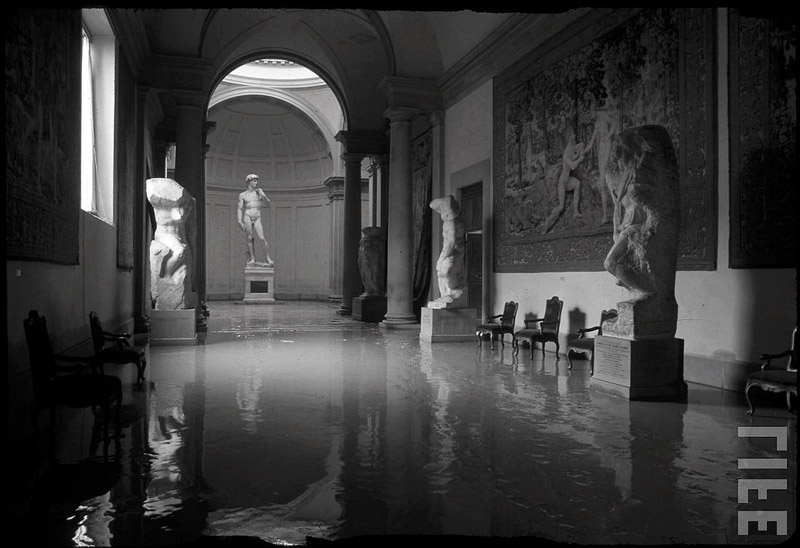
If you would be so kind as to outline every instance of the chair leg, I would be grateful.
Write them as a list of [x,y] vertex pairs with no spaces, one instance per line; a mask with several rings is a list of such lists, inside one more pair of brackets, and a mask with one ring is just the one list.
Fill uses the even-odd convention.
[[500,338],[501,344],[503,347],[505,346],[504,339],[505,334],[504,333],[500,333]]
[[571,370],[573,365],[571,356],[572,354],[572,350],[570,349],[568,349],[567,353],[568,365],[568,369],[570,369]]
[[594,354],[592,351],[590,354],[590,375],[593,376],[594,370]]
[[555,341],[556,347],[556,360],[559,361],[560,359],[560,345],[558,341],[557,340]]
[[494,350],[495,334],[493,333],[491,333],[490,338],[491,343],[490,345],[490,349],[493,350]]
[[750,390],[752,387],[752,385],[748,384],[745,389],[745,397],[749,407],[748,414],[752,416],[754,409],[753,404],[750,398],[749,394]]

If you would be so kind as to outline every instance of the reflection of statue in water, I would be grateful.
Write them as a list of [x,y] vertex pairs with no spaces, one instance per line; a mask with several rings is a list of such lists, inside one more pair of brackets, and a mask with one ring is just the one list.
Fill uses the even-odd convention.
[[174,310],[192,308],[196,305],[192,291],[193,256],[191,246],[193,240],[195,200],[185,189],[174,180],[166,178],[147,179],[146,190],[148,200],[153,207],[156,223],[154,238],[150,245],[151,289],[155,309]]
[[442,219],[442,250],[436,263],[440,296],[439,298],[428,303],[428,308],[446,308],[450,305],[458,308],[458,302],[465,293],[466,286],[465,235],[464,223],[460,215],[460,206],[451,194],[443,198],[435,199],[430,203],[430,208],[438,212]]
[[674,290],[677,262],[679,215],[678,203],[680,191],[676,155],[668,133],[662,126],[644,125],[619,133],[613,140],[606,172],[606,178],[614,203],[614,243],[604,261],[605,269],[617,278],[617,284],[629,290],[632,299],[618,304],[619,316],[610,322],[610,328],[604,328],[604,334],[626,338],[673,337],[676,331],[677,307]]
[[562,213],[565,207],[566,195],[567,191],[573,191],[574,218],[582,216],[579,209],[580,199],[580,180],[573,176],[572,173],[584,159],[586,151],[591,148],[594,138],[593,134],[588,144],[575,143],[575,137],[573,128],[567,128],[567,142],[562,157],[562,170],[557,183],[558,203],[553,209],[543,224],[542,233],[547,233]]
[[373,226],[362,228],[363,235],[360,243],[358,255],[358,264],[365,291],[359,297],[383,297],[386,293],[386,282],[384,228]]
[[[265,237],[261,219],[261,209],[265,203],[271,203],[262,189],[257,188],[259,176],[255,174],[250,174],[245,178],[249,188],[238,195],[237,219],[242,230],[247,234],[248,265],[256,264],[273,267],[273,262],[270,256],[268,243]],[[256,237],[262,242],[266,250],[266,263],[256,263],[255,247],[254,243]]]

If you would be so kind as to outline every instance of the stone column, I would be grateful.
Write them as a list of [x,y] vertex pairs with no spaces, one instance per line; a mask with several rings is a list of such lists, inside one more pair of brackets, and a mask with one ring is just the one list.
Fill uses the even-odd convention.
[[361,282],[358,264],[358,249],[361,236],[361,163],[364,155],[352,153],[345,153],[341,156],[345,163],[344,200],[344,226],[342,248],[342,301],[337,313],[344,315],[352,315],[352,299],[361,293]]
[[343,206],[344,202],[343,177],[328,177],[324,184],[328,187],[328,198],[331,210],[330,241],[330,248],[331,249],[329,279],[330,291],[329,300],[334,302],[342,300],[342,242],[344,214]]
[[203,160],[204,145],[203,140],[205,99],[199,94],[178,94],[176,98],[177,104],[176,146],[175,180],[196,198],[197,215],[196,238],[192,243],[195,259],[195,289],[199,301],[206,301],[206,284],[205,215],[206,197],[203,173],[204,169]]
[[413,309],[413,265],[412,216],[412,198],[411,123],[418,110],[411,108],[394,107],[386,110],[384,114],[390,121],[390,158],[389,181],[389,201],[391,205],[388,212],[387,243],[387,313],[380,325],[387,328],[400,327],[417,324]]
[[133,212],[134,242],[134,332],[139,333],[144,333],[148,331],[147,318],[147,303],[149,299],[147,284],[149,246],[147,230],[146,191],[146,177],[145,168],[146,164],[144,143],[145,136],[146,105],[148,92],[147,88],[137,87],[136,118],[136,155],[134,167]]
[[389,172],[389,160],[388,155],[385,154],[378,157],[379,173],[379,179],[378,192],[379,196],[378,200],[380,205],[379,216],[377,226],[387,227],[388,223],[388,212]]

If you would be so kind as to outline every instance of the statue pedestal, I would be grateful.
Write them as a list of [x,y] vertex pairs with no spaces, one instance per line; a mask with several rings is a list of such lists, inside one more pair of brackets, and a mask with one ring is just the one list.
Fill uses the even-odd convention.
[[476,336],[477,316],[475,308],[436,308],[422,307],[421,314],[420,339],[433,342],[474,341]]
[[631,400],[685,400],[687,393],[687,386],[683,379],[683,358],[684,340],[676,338],[634,340],[612,337],[604,335],[595,337],[594,356],[594,373],[590,382],[590,387],[621,396]]
[[382,322],[387,310],[387,297],[368,296],[366,297],[354,297],[352,303],[352,318],[359,321],[366,322]]
[[197,321],[195,309],[172,310],[161,310],[153,309],[150,314],[150,334],[149,341],[151,345],[197,345],[196,325]]
[[276,302],[274,296],[274,268],[258,264],[246,266],[244,273],[245,281],[245,294],[242,303],[247,304],[272,304]]

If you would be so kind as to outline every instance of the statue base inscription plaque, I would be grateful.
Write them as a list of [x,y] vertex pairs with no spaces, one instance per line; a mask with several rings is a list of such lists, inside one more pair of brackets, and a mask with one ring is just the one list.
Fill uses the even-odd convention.
[[197,321],[195,309],[172,310],[163,310],[153,309],[150,314],[150,334],[149,341],[151,345],[197,345],[196,325]]
[[352,318],[358,321],[367,322],[373,322],[377,323],[382,321],[387,311],[387,297],[368,296],[366,297],[354,297],[352,303]]
[[676,338],[631,340],[602,335],[595,338],[594,357],[595,361],[594,372],[590,382],[592,388],[615,394],[633,400],[685,400],[687,393],[687,386],[683,379],[683,358],[684,340]]
[[422,307],[421,314],[420,339],[433,342],[474,341],[475,336],[477,312],[475,308],[438,308]]
[[246,267],[244,272],[245,284],[245,294],[241,304],[275,304],[274,291],[274,267],[271,267],[257,263]]

